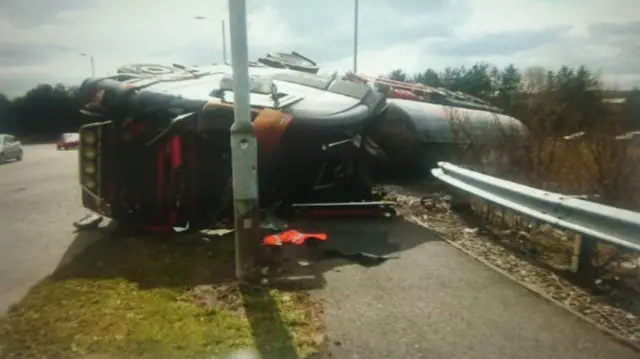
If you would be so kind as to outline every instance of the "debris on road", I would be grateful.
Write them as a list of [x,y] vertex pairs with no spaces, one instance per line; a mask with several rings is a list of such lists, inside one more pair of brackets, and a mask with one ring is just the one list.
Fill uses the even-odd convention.
[[386,255],[378,255],[370,253],[365,252],[353,253],[345,253],[338,250],[328,249],[324,249],[321,254],[323,259],[334,259],[336,258],[345,259],[349,261],[360,265],[364,267],[371,267],[380,265],[391,259],[400,259],[399,255],[392,254]]
[[232,233],[234,230],[232,229],[221,228],[217,229],[208,229],[200,231],[200,233],[204,234],[205,236],[212,237],[216,236],[219,237]]
[[90,213],[81,219],[73,223],[74,227],[78,230],[88,230],[97,229],[103,220],[102,216],[94,213]]
[[260,222],[261,228],[265,230],[276,231],[283,231],[288,228],[288,224],[286,220],[277,216],[274,212],[279,207],[275,206],[275,207],[269,210],[265,211]]
[[268,246],[280,246],[288,244],[299,245],[303,245],[308,244],[312,241],[326,241],[328,236],[324,233],[302,233],[295,230],[287,230],[287,231],[275,234],[268,235],[263,238],[263,245]]
[[[312,251],[314,254],[307,254],[315,260],[324,260],[340,258],[356,263],[363,266],[375,266],[383,263],[390,259],[398,258],[399,256],[395,254],[380,254],[368,253],[367,249],[370,245],[366,240],[355,237],[350,239],[353,242],[361,242],[354,247],[358,250],[349,250],[345,248],[341,248],[340,244],[335,245],[331,243],[331,239],[327,233],[302,233],[296,230],[288,230],[280,233],[266,235],[263,239],[263,245],[270,248],[270,262],[272,267],[282,265],[283,256],[282,247],[288,244],[298,246],[305,246],[308,251]],[[306,267],[312,264],[309,261],[296,259],[298,262],[302,261]]]
[[322,203],[307,203],[293,204],[292,207],[298,217],[322,219],[335,218],[385,218],[397,216],[394,206],[396,202],[386,201],[363,201],[361,202],[344,202]]

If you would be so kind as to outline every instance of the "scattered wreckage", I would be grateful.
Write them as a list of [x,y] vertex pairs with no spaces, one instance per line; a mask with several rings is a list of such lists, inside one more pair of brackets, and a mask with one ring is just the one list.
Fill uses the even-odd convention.
[[[315,63],[295,53],[268,57],[250,65],[252,118],[258,143],[260,206],[266,208],[279,203],[300,209],[310,203],[343,203],[324,208],[352,208],[351,203],[359,202],[358,209],[375,209],[386,204],[372,201],[373,172],[378,164],[402,164],[410,166],[427,166],[443,159],[447,147],[457,141],[451,123],[452,110],[465,116],[476,139],[488,139],[492,136],[491,124],[497,123],[523,128],[521,123],[478,99],[450,91],[356,75],[319,74]],[[80,128],[79,167],[83,206],[96,214],[135,225],[152,232],[172,231],[176,228],[211,228],[231,207],[230,128],[233,122],[232,68],[225,64],[188,68],[177,65],[170,66],[139,64],[120,67],[116,75],[103,78],[89,78],[82,83],[78,94],[86,105],[80,111],[95,121]]]

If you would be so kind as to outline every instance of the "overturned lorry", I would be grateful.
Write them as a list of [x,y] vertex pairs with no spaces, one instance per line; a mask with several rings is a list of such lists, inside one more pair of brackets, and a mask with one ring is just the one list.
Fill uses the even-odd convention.
[[[79,168],[83,206],[107,218],[135,223],[145,230],[157,232],[170,231],[175,227],[210,228],[230,206],[231,184],[230,128],[233,122],[233,92],[231,67],[226,65],[186,68],[181,66],[129,65],[119,69],[116,75],[104,78],[91,78],[84,81],[79,92],[85,105],[80,111],[94,121],[80,128]],[[401,163],[407,166],[421,166],[441,159],[442,147],[452,145],[456,141],[451,123],[451,104],[441,104],[426,95],[429,89],[408,84],[388,82],[352,74],[342,77],[335,74],[325,75],[279,66],[275,67],[253,62],[250,67],[252,120],[258,143],[258,173],[261,208],[275,203],[354,202],[370,200],[374,169],[379,164]],[[481,139],[491,137],[490,124],[498,123],[522,128],[519,121],[491,109],[485,104],[449,93],[446,99],[458,101],[455,110],[460,111]]]

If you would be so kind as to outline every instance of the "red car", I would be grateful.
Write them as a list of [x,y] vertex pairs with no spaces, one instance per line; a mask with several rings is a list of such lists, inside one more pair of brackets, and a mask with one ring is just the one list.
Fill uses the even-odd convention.
[[65,133],[61,135],[56,144],[57,148],[57,150],[61,150],[62,149],[67,150],[77,148],[79,144],[79,134],[77,133]]

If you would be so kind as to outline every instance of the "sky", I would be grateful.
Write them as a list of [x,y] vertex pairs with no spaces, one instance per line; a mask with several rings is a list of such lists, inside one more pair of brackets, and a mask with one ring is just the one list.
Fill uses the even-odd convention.
[[[608,86],[624,89],[640,84],[640,2],[634,0],[360,0],[358,54],[358,72],[375,76],[399,68],[412,74],[430,68],[441,70],[448,66],[470,65],[480,61],[502,66],[512,63],[521,68],[540,66],[551,69],[564,65],[575,66],[584,64],[598,73]],[[97,76],[112,74],[121,65],[131,63],[201,65],[220,62],[222,58],[221,20],[228,19],[227,0],[1,0],[0,5],[0,91],[12,97],[23,93],[39,83],[78,84],[91,74],[90,60],[81,53],[93,56]],[[271,51],[297,51],[319,63],[323,71],[349,71],[353,66],[353,41],[354,15],[353,0],[247,0],[249,52],[252,60]],[[208,17],[197,21],[195,16]]]

